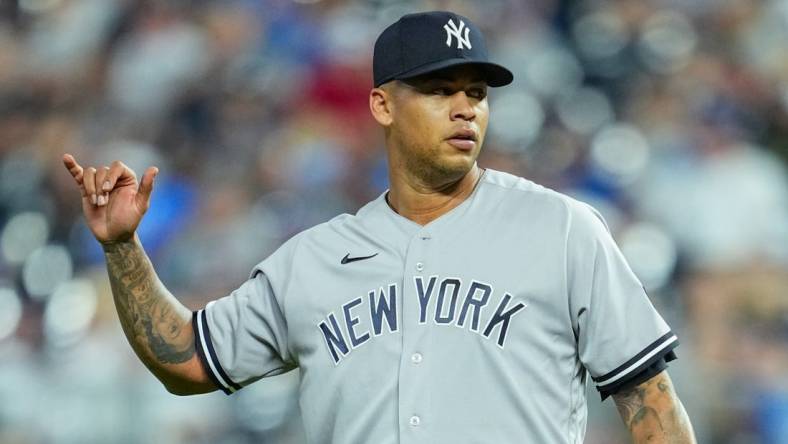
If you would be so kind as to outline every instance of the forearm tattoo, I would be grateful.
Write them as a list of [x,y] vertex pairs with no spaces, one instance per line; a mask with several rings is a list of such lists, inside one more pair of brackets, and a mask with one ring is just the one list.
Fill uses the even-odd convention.
[[123,330],[132,346],[147,367],[153,369],[151,364],[175,364],[188,361],[195,353],[193,335],[183,333],[183,326],[190,321],[187,310],[166,290],[157,277],[149,260],[138,241],[134,241],[105,244],[104,248],[110,282],[117,310]]
[[664,372],[631,389],[623,390],[613,396],[619,413],[630,432],[635,443],[695,443],[694,434],[685,410],[673,389],[667,374]]
[[[614,396],[617,408],[622,418],[630,431],[633,432],[638,428],[647,428],[662,431],[664,430],[658,414],[654,408],[646,404],[646,396],[651,384],[649,380],[646,383],[621,392]],[[651,427],[641,427],[647,425]]]

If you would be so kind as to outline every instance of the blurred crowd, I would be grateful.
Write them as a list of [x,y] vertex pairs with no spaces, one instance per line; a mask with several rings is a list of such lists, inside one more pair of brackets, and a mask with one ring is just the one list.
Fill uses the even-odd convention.
[[[190,308],[198,308],[240,286],[252,267],[293,234],[343,212],[352,212],[388,188],[382,134],[368,113],[372,44],[380,31],[406,12],[447,8],[472,18],[484,30],[493,57],[516,73],[513,85],[490,91],[491,124],[479,164],[523,176],[593,204],[604,215],[625,255],[682,343],[669,369],[702,444],[788,444],[788,2],[783,0],[487,0],[483,1],[307,0],[10,0],[0,5],[0,443],[301,443],[297,371],[259,382],[230,397],[218,393],[187,398],[170,396],[136,359],[121,332],[112,302],[101,249],[83,224],[78,190],[60,161],[66,151],[86,165],[106,165],[119,158],[140,174],[151,164],[160,167],[151,207],[138,232],[164,284]],[[625,443],[627,437],[611,401],[602,404],[591,387],[587,443]]]

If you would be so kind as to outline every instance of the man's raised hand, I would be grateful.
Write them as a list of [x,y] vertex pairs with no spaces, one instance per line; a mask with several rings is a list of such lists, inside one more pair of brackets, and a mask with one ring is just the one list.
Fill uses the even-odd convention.
[[143,216],[149,207],[154,180],[158,172],[157,167],[149,167],[145,172],[139,185],[135,174],[129,167],[119,161],[115,161],[109,166],[82,168],[71,154],[64,154],[63,163],[74,179],[81,192],[83,213],[88,227],[99,242],[106,243],[126,241],[132,238]]

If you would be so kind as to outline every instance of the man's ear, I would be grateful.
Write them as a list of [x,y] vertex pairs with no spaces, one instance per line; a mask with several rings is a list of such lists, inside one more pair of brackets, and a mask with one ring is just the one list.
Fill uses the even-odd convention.
[[393,120],[392,112],[393,104],[393,93],[387,88],[383,87],[381,88],[374,88],[370,91],[369,100],[370,111],[377,122],[384,127],[390,126]]

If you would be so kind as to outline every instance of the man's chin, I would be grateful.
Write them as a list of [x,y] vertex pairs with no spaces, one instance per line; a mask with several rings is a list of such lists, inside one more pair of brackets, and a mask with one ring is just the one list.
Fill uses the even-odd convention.
[[465,155],[456,155],[452,156],[448,156],[443,158],[433,166],[436,175],[441,176],[446,180],[452,181],[461,179],[463,177],[471,170],[476,160],[475,156]]
[[454,150],[456,151],[445,154],[443,158],[440,160],[445,169],[452,170],[459,172],[466,173],[472,168],[478,156],[478,151],[464,151]]
[[409,169],[414,172],[426,182],[438,186],[454,182],[463,178],[473,167],[477,158],[478,152],[460,151],[450,145],[446,144],[437,149],[417,160],[415,157],[409,159]]

